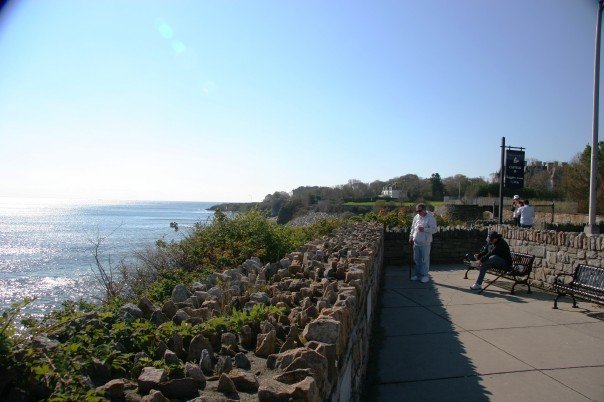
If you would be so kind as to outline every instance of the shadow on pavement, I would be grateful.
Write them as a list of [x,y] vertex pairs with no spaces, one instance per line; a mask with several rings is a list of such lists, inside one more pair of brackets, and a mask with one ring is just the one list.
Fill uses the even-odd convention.
[[[468,357],[461,338],[468,335],[454,326],[446,313],[438,315],[434,310],[435,302],[439,300],[437,287],[431,282],[425,284],[410,281],[407,267],[389,266],[384,269],[381,285],[380,295],[373,328],[365,387],[360,399],[364,401],[488,401],[490,393],[480,384],[476,367]],[[486,297],[499,297],[520,302],[515,296],[493,294]],[[421,301],[428,300],[430,308]],[[420,297],[407,297],[411,293]],[[449,267],[441,267],[446,271]]]

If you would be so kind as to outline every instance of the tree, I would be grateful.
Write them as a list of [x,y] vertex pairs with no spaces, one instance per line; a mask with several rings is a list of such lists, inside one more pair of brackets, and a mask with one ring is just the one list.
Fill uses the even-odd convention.
[[407,194],[410,200],[415,200],[419,199],[422,195],[422,186],[421,179],[417,175],[413,174],[409,174],[390,180],[392,182],[397,182],[400,186],[401,190],[403,194]]
[[542,170],[529,175],[525,175],[525,190],[530,189],[534,191],[536,197],[540,199],[549,199],[556,198],[557,193],[554,189],[553,177],[551,173],[546,170]]
[[282,191],[278,191],[272,194],[268,194],[263,200],[263,204],[267,205],[267,207],[263,209],[269,209],[271,217],[277,216],[279,212],[282,207],[290,198],[288,193]]
[[466,186],[464,190],[464,196],[468,199],[474,198],[480,195],[480,189],[488,184],[486,180],[482,178],[468,178],[466,182]]
[[[562,194],[568,199],[577,201],[578,211],[583,213],[588,212],[589,206],[590,170],[591,158],[591,146],[587,145],[583,152],[575,156],[575,157],[567,167],[564,172],[561,182]],[[604,183],[602,183],[602,177],[604,177],[604,141],[599,141],[599,147],[598,168],[597,203],[596,208],[600,213],[604,211]]]
[[439,173],[433,173],[430,178],[432,194],[432,200],[437,201],[441,201],[443,200],[444,192],[444,186],[440,176]]
[[284,224],[288,222],[299,214],[304,211],[306,206],[304,204],[302,197],[298,196],[292,196],[280,209],[277,218],[277,224]]
[[377,180],[370,183],[368,189],[371,197],[377,196],[381,194],[382,190],[387,184],[387,182],[379,181],[381,180]]
[[451,197],[460,198],[465,195],[466,189],[470,183],[468,178],[462,174],[457,174],[443,179],[444,195],[453,196]]

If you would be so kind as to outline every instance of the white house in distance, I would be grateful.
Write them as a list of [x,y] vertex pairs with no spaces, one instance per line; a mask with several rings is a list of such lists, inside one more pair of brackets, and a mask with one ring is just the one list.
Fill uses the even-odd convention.
[[400,199],[402,195],[402,193],[400,189],[395,184],[391,184],[383,187],[380,197],[388,197],[394,199]]

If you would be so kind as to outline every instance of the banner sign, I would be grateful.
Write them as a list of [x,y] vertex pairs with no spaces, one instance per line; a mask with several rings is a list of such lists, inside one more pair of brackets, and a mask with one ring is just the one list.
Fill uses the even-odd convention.
[[524,166],[525,152],[516,150],[506,150],[505,182],[505,188],[512,189],[522,189],[524,185]]

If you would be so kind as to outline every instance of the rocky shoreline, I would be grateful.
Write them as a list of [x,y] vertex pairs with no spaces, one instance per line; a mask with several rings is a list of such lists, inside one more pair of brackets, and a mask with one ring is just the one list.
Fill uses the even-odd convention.
[[256,202],[252,202],[248,203],[224,203],[213,205],[205,210],[215,211],[219,209],[223,212],[245,212],[250,210],[259,206],[260,203]]
[[338,219],[343,215],[340,213],[336,213],[314,212],[309,212],[302,216],[293,219],[285,225],[290,226],[296,226],[301,227],[306,226],[310,226],[322,220],[331,219]]
[[[116,377],[110,364],[97,360],[90,376],[91,383],[101,384],[96,390],[107,399],[118,401],[223,401],[230,400],[253,401],[319,401],[328,400],[338,385],[343,363],[350,357],[348,342],[359,314],[364,314],[365,287],[370,278],[383,242],[383,227],[378,224],[357,223],[337,229],[331,234],[314,240],[277,262],[264,265],[256,258],[249,259],[239,266],[210,276],[206,281],[174,286],[170,300],[159,307],[144,297],[138,304],[125,304],[120,311],[129,322],[149,322],[158,327],[171,323],[194,330],[190,336],[176,330],[169,340],[157,342],[153,357],[141,351],[133,358],[143,367],[136,377]],[[195,326],[222,315],[231,309],[251,311],[256,307],[273,308],[263,321],[244,325],[239,332],[223,332],[195,331]],[[91,314],[72,324],[79,327],[106,330],[96,314]],[[58,346],[51,336],[39,335],[41,342],[51,349]],[[154,360],[160,360],[161,365],[143,364]],[[22,394],[31,396],[32,391],[18,390]],[[168,371],[167,366],[181,369]],[[274,313],[277,308],[284,314]]]

